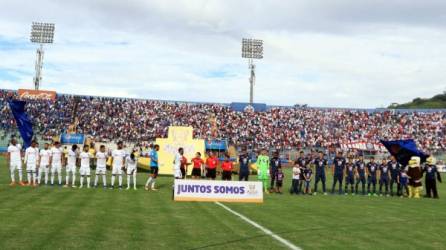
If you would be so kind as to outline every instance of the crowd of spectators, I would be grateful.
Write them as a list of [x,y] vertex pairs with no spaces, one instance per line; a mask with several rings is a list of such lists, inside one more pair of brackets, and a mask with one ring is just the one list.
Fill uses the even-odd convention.
[[[283,150],[300,148],[337,146],[354,141],[366,141],[370,143],[378,143],[380,139],[400,139],[413,138],[424,151],[431,152],[446,149],[446,111],[428,112],[398,112],[386,110],[367,111],[363,110],[327,109],[288,107],[272,108],[265,112],[235,112],[227,105],[219,104],[180,103],[149,100],[80,96],[58,95],[55,101],[28,100],[26,110],[32,120],[35,133],[50,138],[65,131],[74,123],[76,132],[92,136],[95,141],[111,141],[120,139],[133,142],[152,141],[156,138],[167,136],[168,126],[175,125],[190,126],[194,127],[194,137],[205,139],[224,138],[236,146],[256,149],[265,148]],[[7,99],[16,94],[0,89],[0,128],[5,131],[14,131],[16,125],[7,104]]]

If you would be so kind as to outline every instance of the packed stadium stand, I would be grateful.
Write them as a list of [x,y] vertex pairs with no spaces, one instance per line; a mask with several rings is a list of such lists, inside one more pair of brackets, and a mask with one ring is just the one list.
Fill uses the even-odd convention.
[[[64,131],[74,124],[76,132],[91,136],[97,141],[114,141],[120,139],[126,141],[152,141],[156,138],[166,137],[169,125],[190,126],[194,127],[194,136],[205,139],[226,138],[230,144],[256,150],[263,148],[282,150],[317,147],[336,147],[356,141],[362,141],[368,143],[379,143],[379,139],[399,139],[414,138],[422,150],[433,152],[446,150],[446,110],[432,110],[424,112],[414,111],[334,109],[291,107],[269,107],[263,112],[241,112],[233,110],[229,104],[218,104],[188,103],[135,99],[64,95],[57,95],[56,101],[27,100],[27,111],[33,121],[35,133],[44,140],[48,140]],[[15,123],[7,104],[9,90],[0,90],[0,136],[2,140],[7,140],[6,136],[16,131]]]

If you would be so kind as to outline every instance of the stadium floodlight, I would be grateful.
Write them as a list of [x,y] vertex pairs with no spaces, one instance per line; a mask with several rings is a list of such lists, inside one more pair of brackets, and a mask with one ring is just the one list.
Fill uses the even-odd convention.
[[254,94],[255,72],[255,65],[253,61],[255,59],[263,59],[263,40],[253,39],[249,39],[243,38],[242,41],[242,58],[248,58],[249,68],[251,72],[250,79],[249,78],[250,84],[250,97],[249,102],[252,106],[253,102]]
[[54,34],[55,28],[55,24],[51,23],[45,23],[33,22],[31,28],[31,33],[30,40],[32,43],[36,43],[41,44],[37,50],[37,57],[35,65],[36,74],[34,78],[34,85],[36,90],[38,90],[40,86],[42,79],[43,55],[44,55],[43,44],[49,44],[53,43]]

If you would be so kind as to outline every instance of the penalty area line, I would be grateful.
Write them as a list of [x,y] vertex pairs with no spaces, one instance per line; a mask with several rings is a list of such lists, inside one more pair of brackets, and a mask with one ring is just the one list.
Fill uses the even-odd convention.
[[219,202],[215,202],[216,205],[218,205],[241,219],[265,233],[265,234],[270,236],[284,245],[293,250],[301,250],[301,248],[300,248],[289,241],[285,239],[274,233],[268,229],[262,226],[243,215],[235,211],[223,204]]

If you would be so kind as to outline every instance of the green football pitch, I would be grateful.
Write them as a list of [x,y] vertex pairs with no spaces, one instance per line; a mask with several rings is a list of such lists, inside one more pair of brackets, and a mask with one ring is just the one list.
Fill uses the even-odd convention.
[[[9,174],[5,159],[0,157],[0,249],[65,249],[69,248],[92,249],[287,249],[285,245],[214,203],[173,202],[171,187],[173,181],[171,177],[159,177],[158,182],[159,191],[144,192],[142,185],[147,178],[145,173],[138,174],[139,190],[70,189],[60,187],[42,186],[37,188],[25,187],[9,187]],[[292,196],[286,193],[282,195],[274,194],[266,195],[264,204],[241,204],[229,203],[225,205],[302,249],[446,249],[446,185],[440,183],[440,199],[407,199],[392,197],[334,196]],[[289,185],[289,172],[287,172],[285,191]]]

